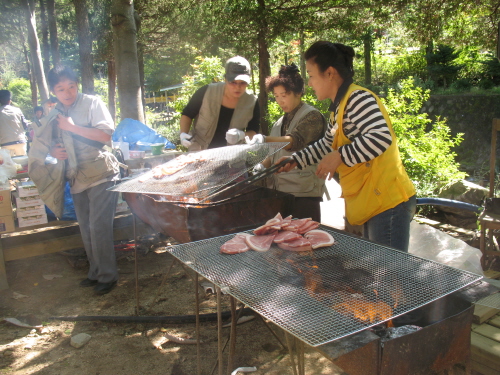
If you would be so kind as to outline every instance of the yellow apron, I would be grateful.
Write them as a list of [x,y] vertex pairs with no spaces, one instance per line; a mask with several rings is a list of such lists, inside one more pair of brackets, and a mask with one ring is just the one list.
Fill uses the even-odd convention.
[[[351,225],[362,225],[371,218],[406,201],[415,194],[415,189],[405,170],[400,157],[396,139],[388,113],[378,97],[370,91],[352,83],[347,92],[340,102],[337,117],[338,130],[335,135],[332,146],[336,151],[340,147],[352,142],[344,135],[342,123],[346,104],[351,93],[356,90],[363,90],[369,92],[374,96],[388,126],[392,137],[392,143],[386,151],[371,161],[360,163],[350,167],[342,163],[337,170],[339,177],[346,208],[346,217]],[[334,124],[334,113],[331,113],[331,120]]]

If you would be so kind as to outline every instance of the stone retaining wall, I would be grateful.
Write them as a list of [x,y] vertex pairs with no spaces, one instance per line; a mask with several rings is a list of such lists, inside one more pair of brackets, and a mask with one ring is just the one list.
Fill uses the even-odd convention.
[[500,95],[433,95],[423,106],[422,111],[428,113],[431,119],[438,116],[447,118],[447,123],[450,128],[453,135],[460,133],[464,133],[464,140],[461,145],[456,148],[457,159],[468,172],[470,174],[475,170],[482,169],[489,170],[489,160],[490,152],[492,119],[496,117],[500,117]]

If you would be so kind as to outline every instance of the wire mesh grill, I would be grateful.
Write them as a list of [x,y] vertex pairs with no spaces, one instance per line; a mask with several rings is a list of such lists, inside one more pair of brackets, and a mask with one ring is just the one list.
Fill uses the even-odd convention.
[[198,201],[207,197],[219,188],[229,184],[239,177],[244,175],[256,165],[288,144],[281,142],[249,145],[237,145],[211,149],[184,154],[157,167],[166,170],[175,170],[181,160],[189,160],[175,173],[156,179],[154,175],[158,169],[149,171],[133,179],[127,180],[109,189],[113,191],[135,193],[159,194],[171,196],[173,201],[182,197],[191,197]]
[[335,238],[336,243],[332,246],[305,253],[296,253],[283,250],[274,245],[266,252],[249,251],[232,255],[219,253],[220,246],[235,235],[230,235],[169,247],[168,251],[179,260],[257,312],[293,335],[312,346],[318,346],[352,334],[404,314],[462,288],[482,278],[482,276],[450,267],[389,248],[320,226]]

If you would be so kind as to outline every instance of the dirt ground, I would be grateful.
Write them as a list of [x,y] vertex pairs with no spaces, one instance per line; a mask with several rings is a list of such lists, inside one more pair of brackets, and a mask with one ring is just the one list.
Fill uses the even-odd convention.
[[[81,288],[77,284],[86,277],[86,261],[80,248],[71,252],[51,254],[8,262],[7,272],[10,289],[0,292],[0,373],[16,375],[35,374],[93,374],[97,375],[118,374],[157,374],[188,375],[197,374],[196,345],[174,343],[164,336],[168,334],[183,338],[195,338],[195,323],[173,324],[61,320],[60,317],[88,316],[135,316],[137,307],[133,251],[117,251],[120,279],[116,288],[104,296],[96,296],[91,288]],[[144,241],[138,255],[139,315],[144,316],[167,316],[190,315],[195,313],[194,285],[185,270],[177,262],[165,279],[173,258],[164,248],[170,239],[156,239]],[[224,353],[224,373],[230,373],[238,367],[256,366],[257,371],[252,374],[291,374],[290,357],[264,323],[258,317],[238,326],[236,350],[233,368],[227,370],[227,348]],[[203,374],[217,374],[217,326],[215,320],[201,324],[201,366]],[[306,374],[340,374],[337,367],[310,347],[306,352]],[[216,312],[216,295],[209,293],[202,296],[200,314]],[[78,349],[70,345],[71,336],[84,332],[91,336],[90,342]],[[32,325],[41,325],[41,328],[25,328],[6,322],[4,318],[14,318]],[[223,295],[224,311],[229,305],[229,298]],[[223,328],[224,343],[229,335],[229,328]],[[279,338],[284,342],[283,334],[276,329]]]

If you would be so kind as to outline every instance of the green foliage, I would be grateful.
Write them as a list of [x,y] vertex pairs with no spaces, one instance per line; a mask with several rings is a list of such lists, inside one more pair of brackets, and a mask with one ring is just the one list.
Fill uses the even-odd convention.
[[456,155],[452,148],[459,145],[463,139],[461,133],[452,138],[445,119],[437,119],[434,123],[429,119],[427,114],[421,112],[422,106],[429,97],[429,91],[415,85],[414,79],[410,77],[400,83],[399,90],[390,89],[384,102],[389,113],[398,141],[399,150],[405,167],[417,190],[417,196],[425,196],[429,197],[436,196],[442,188],[455,181],[465,178],[466,174],[459,170],[459,165],[455,160]]
[[183,77],[183,86],[179,93],[179,94],[174,103],[174,107],[180,118],[180,113],[187,104],[189,100],[196,90],[207,84],[223,80],[224,70],[220,57],[204,57],[200,56],[196,58],[197,63],[192,65],[194,71],[194,75],[187,75]]
[[12,93],[12,100],[14,104],[20,108],[27,119],[30,120],[33,116],[33,107],[31,99],[31,90],[30,83],[27,79],[21,78],[15,78],[11,79],[7,87]]
[[461,65],[457,65],[454,61],[458,56],[458,52],[455,52],[455,48],[447,45],[438,45],[437,49],[431,53],[427,53],[426,57],[428,65],[427,68],[430,78],[438,84],[438,86],[448,87],[456,78],[459,71],[462,67]]

